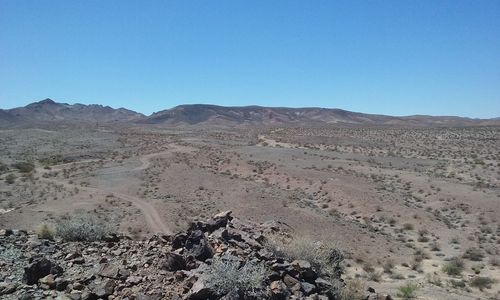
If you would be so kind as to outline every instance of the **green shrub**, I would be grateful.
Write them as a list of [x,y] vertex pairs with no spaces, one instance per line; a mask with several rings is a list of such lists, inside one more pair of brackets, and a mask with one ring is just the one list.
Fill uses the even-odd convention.
[[220,296],[224,295],[235,289],[243,293],[247,296],[262,296],[264,291],[263,284],[265,281],[268,274],[267,268],[261,263],[258,264],[248,260],[243,266],[241,266],[242,262],[236,257],[231,255],[224,255],[226,256],[214,258],[211,264],[203,275],[203,281],[210,287]]
[[33,163],[32,162],[22,161],[20,162],[15,162],[17,163],[13,164],[13,167],[17,169],[21,172],[24,173],[28,173],[34,170],[35,167]]
[[477,276],[470,280],[470,286],[475,287],[481,290],[482,290],[485,288],[490,289],[492,284],[496,282],[493,278]]
[[104,239],[105,236],[111,233],[110,229],[107,225],[93,217],[86,215],[78,215],[67,219],[61,220],[57,225],[56,229],[57,233],[63,240],[68,241],[96,241]]
[[462,259],[455,257],[450,260],[443,265],[442,270],[449,275],[456,276],[460,275],[461,273],[464,269],[464,263]]
[[418,288],[417,285],[411,282],[409,282],[399,287],[398,290],[399,291],[397,295],[403,299],[407,300],[408,299],[412,299],[416,298],[416,292]]

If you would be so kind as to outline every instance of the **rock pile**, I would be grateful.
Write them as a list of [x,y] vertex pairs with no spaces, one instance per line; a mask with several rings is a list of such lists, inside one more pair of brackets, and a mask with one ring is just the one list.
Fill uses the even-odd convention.
[[[46,298],[83,300],[92,299],[187,299],[191,300],[214,299],[338,299],[333,282],[341,283],[340,275],[336,278],[324,278],[305,260],[287,261],[265,248],[265,234],[279,230],[279,224],[271,222],[262,224],[245,222],[231,216],[229,211],[217,215],[205,222],[194,222],[187,231],[168,236],[154,236],[145,241],[134,241],[124,236],[110,236],[104,241],[83,243],[40,240],[34,235],[24,231],[0,230],[0,299],[37,299]],[[216,285],[205,275],[209,273],[214,262],[229,256],[238,260],[237,265],[255,264],[265,267],[265,276],[249,290],[235,284],[224,290]],[[235,277],[243,273],[242,269],[236,269]],[[230,273],[222,272],[220,279]]]

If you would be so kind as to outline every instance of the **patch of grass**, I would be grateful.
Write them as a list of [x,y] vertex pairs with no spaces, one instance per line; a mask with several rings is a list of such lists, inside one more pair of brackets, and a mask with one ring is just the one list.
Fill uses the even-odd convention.
[[56,231],[53,225],[52,225],[45,223],[41,223],[43,224],[38,225],[35,231],[39,239],[42,239],[53,240],[55,236]]
[[403,299],[407,300],[408,299],[415,299],[416,297],[416,293],[418,288],[416,284],[411,282],[409,282],[403,285],[398,288],[398,293],[397,295]]
[[341,296],[340,300],[364,300],[366,296],[365,294],[366,288],[366,283],[360,279],[358,278],[353,278],[355,279],[347,280],[346,282],[346,286],[342,289]]
[[5,177],[5,181],[7,184],[11,184],[15,183],[16,177],[14,174],[11,173],[9,174]]
[[330,292],[335,295],[339,295],[343,284],[339,280],[343,270],[342,264],[344,257],[342,253],[333,245],[319,242],[311,240],[305,237],[297,237],[290,239],[286,237],[278,235],[271,235],[267,237],[265,244],[266,248],[273,253],[276,257],[280,257],[289,261],[298,260],[307,260],[315,270],[322,276],[329,280],[331,287]]
[[2,174],[8,171],[9,169],[9,167],[7,166],[8,165],[0,161],[0,174]]
[[494,279],[487,277],[476,276],[470,280],[470,286],[480,289],[481,291],[486,288],[486,289],[490,289],[492,284],[496,283],[496,281]]
[[464,269],[464,263],[462,259],[455,257],[454,257],[444,264],[442,268],[443,272],[447,273],[448,275],[457,276],[461,274],[461,273]]
[[21,172],[24,173],[28,173],[34,170],[35,167],[33,163],[32,162],[22,161],[21,162],[17,162],[13,164],[13,167],[17,169]]
[[258,264],[248,261],[241,267],[242,262],[237,257],[230,255],[226,255],[214,259],[208,269],[203,275],[203,281],[216,292],[220,296],[225,295],[235,289],[245,294],[245,296],[251,296],[258,297],[263,295],[263,282],[265,282],[268,272],[267,268],[262,264]]
[[112,232],[108,225],[100,221],[96,218],[88,215],[78,215],[70,218],[59,221],[56,227],[56,232],[63,240],[68,241],[94,241],[103,240],[105,236],[106,236]]
[[484,255],[483,253],[480,249],[473,247],[469,248],[468,248],[463,255],[463,258],[468,259],[472,261],[482,261],[483,257],[484,259]]

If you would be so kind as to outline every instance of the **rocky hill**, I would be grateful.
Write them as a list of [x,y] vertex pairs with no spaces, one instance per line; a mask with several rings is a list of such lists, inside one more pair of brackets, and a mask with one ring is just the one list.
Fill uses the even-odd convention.
[[133,121],[144,117],[143,115],[123,108],[115,109],[108,106],[104,106],[95,104],[90,105],[76,104],[58,103],[50,99],[46,99],[41,101],[32,103],[26,106],[0,111],[0,123],[9,123],[26,124],[37,122],[72,121],[99,122],[124,122]]
[[6,110],[0,110],[0,126],[21,126],[52,122],[93,122],[110,123],[149,124],[170,126],[175,125],[208,125],[227,126],[244,125],[285,126],[350,126],[421,127],[451,127],[474,126],[500,126],[500,119],[477,119],[449,116],[428,116],[420,115],[399,117],[383,115],[367,114],[338,109],[316,108],[297,108],[252,106],[232,107],[202,104],[182,105],[173,108],[160,111],[148,116],[123,108],[115,109],[108,106],[58,103],[50,99],[46,99],[23,107]]
[[489,119],[476,119],[448,116],[413,116],[397,117],[384,115],[366,114],[338,109],[316,108],[295,108],[251,106],[233,107],[199,104],[183,105],[155,113],[150,116],[140,120],[137,122],[152,124],[185,124],[236,125],[240,124],[257,125],[284,125],[307,126],[311,125],[328,126],[412,126],[419,127],[442,126],[477,126],[500,125],[499,120]]
[[[0,230],[0,295],[2,299],[39,299],[43,298],[70,299],[230,299],[338,299],[343,286],[340,264],[343,258],[339,252],[332,250],[328,255],[330,270],[322,270],[313,257],[310,261],[296,259],[292,261],[280,253],[287,250],[269,247],[268,237],[277,234],[286,236],[279,223],[273,222],[258,224],[243,221],[232,217],[230,212],[223,212],[204,222],[192,223],[189,230],[174,235],[154,236],[145,241],[134,241],[124,236],[108,235],[103,241],[91,242],[63,242],[59,240],[41,239],[34,234],[15,230]],[[371,299],[391,299],[374,293],[366,293]]]

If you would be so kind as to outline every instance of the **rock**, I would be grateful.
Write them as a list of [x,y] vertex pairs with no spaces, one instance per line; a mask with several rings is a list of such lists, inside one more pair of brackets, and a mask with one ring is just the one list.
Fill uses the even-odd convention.
[[39,279],[39,282],[42,289],[54,289],[55,287],[55,280],[54,275],[50,274],[46,276]]
[[186,241],[185,246],[187,252],[198,260],[203,261],[213,256],[213,249],[210,245],[204,233],[200,230],[194,230],[190,235]]
[[161,267],[163,269],[173,272],[180,270],[185,270],[186,268],[186,262],[183,256],[172,252],[168,253],[167,252],[166,259],[162,261]]
[[68,285],[68,281],[62,278],[59,277],[55,279],[55,289],[58,291],[64,291]]
[[189,236],[185,233],[179,233],[174,235],[171,242],[172,244],[172,249],[175,249],[173,250],[180,248],[184,246],[188,237]]
[[113,294],[116,285],[114,281],[109,279],[98,284],[94,287],[93,292],[98,298],[104,298],[112,294]]
[[293,277],[288,274],[286,274],[283,278],[283,282],[289,287],[291,287],[299,283],[299,282],[300,281]]
[[15,283],[9,282],[0,282],[0,295],[5,295],[10,294],[16,291],[17,290],[17,286]]
[[283,300],[287,299],[288,293],[286,285],[281,281],[273,281],[270,286],[270,299],[273,300]]
[[216,295],[215,292],[206,286],[201,279],[198,279],[193,285],[191,288],[187,297],[187,299],[192,300],[198,300],[215,299]]
[[106,278],[118,279],[119,277],[118,272],[119,274],[119,267],[117,266],[107,264],[103,264],[98,274],[99,275]]
[[139,276],[131,276],[127,278],[126,282],[127,282],[133,285],[136,285],[142,282],[143,280],[143,278]]
[[328,281],[322,278],[318,278],[315,280],[315,284],[318,289],[322,291],[330,289],[332,286],[332,284]]
[[316,286],[313,284],[306,282],[300,282],[302,290],[306,296],[311,294],[315,292],[316,290]]
[[37,283],[39,279],[50,274],[60,274],[64,271],[60,266],[45,258],[41,258],[36,260],[28,266],[29,267],[24,268],[23,282],[29,285],[32,285]]

